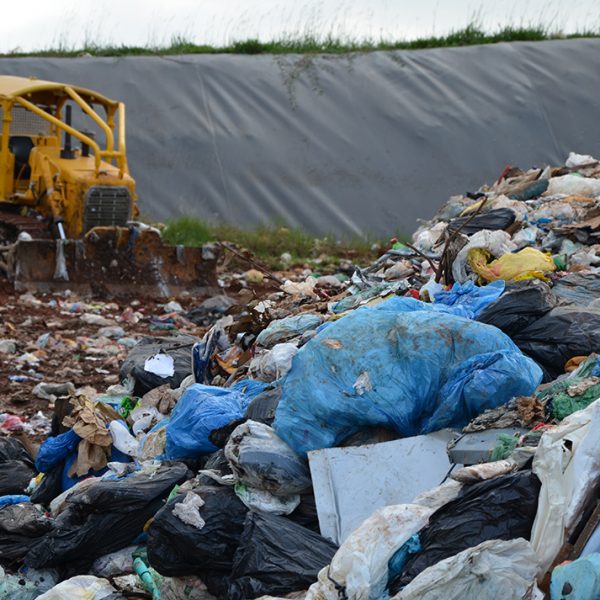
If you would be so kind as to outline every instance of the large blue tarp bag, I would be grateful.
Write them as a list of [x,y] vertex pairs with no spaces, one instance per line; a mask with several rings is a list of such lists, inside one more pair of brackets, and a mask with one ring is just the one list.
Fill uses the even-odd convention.
[[248,397],[242,392],[226,388],[198,384],[194,384],[187,388],[172,412],[170,421],[166,427],[166,458],[171,459],[194,458],[219,450],[210,440],[210,435],[213,431],[221,428],[238,419],[242,418],[249,401]]
[[497,328],[461,317],[411,307],[415,312],[397,312],[390,303],[390,311],[381,305],[374,309],[364,308],[356,310],[323,330],[301,348],[293,360],[291,369],[281,385],[282,393],[273,426],[278,435],[298,453],[337,445],[349,436],[368,427],[381,426],[394,430],[404,437],[421,434],[447,427],[461,427],[486,409],[501,405],[514,396],[531,394],[541,381],[542,372],[535,362],[523,355],[511,340]]

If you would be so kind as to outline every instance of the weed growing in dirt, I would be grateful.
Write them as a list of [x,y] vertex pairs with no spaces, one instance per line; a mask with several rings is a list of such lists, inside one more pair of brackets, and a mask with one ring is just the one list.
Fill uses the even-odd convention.
[[389,242],[385,240],[368,237],[357,237],[339,240],[332,234],[321,237],[316,237],[300,229],[276,223],[259,225],[252,229],[245,229],[229,224],[209,224],[195,217],[185,216],[167,221],[163,231],[163,238],[167,243],[175,245],[198,246],[210,241],[231,242],[249,250],[272,268],[281,268],[281,254],[288,253],[292,256],[292,266],[316,261],[320,264],[326,264],[344,258],[368,262],[374,259]]

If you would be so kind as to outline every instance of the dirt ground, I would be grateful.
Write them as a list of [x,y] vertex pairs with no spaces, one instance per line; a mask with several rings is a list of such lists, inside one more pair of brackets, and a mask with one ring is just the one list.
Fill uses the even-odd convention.
[[[113,383],[117,383],[120,364],[127,353],[129,347],[98,334],[100,325],[86,323],[82,318],[83,313],[98,315],[113,323],[106,323],[124,329],[124,339],[145,335],[169,335],[173,329],[155,329],[152,325],[153,317],[164,316],[164,309],[155,301],[148,300],[114,301],[106,302],[95,300],[82,302],[77,298],[51,294],[31,296],[16,294],[8,281],[0,277],[0,339],[14,339],[17,346],[16,354],[0,353],[0,411],[29,416],[40,410],[49,411],[48,401],[37,398],[32,394],[33,387],[41,381],[59,383],[70,381],[77,387],[91,386],[101,390]],[[203,329],[187,322],[179,331],[196,335],[203,333]],[[178,301],[185,309],[198,299],[190,299]],[[127,319],[130,312],[139,313],[132,320]],[[82,303],[81,312],[76,312],[78,302]],[[49,333],[48,340],[39,338]]]

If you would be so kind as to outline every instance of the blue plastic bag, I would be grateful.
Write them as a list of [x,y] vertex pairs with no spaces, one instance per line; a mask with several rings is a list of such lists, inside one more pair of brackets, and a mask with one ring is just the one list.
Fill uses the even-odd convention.
[[422,547],[420,542],[420,538],[418,532],[409,538],[394,554],[388,561],[388,587],[397,576],[400,575],[410,556],[421,551]]
[[[77,457],[78,445],[81,439],[71,428],[69,430],[57,436],[48,438],[39,448],[35,461],[35,465],[37,470],[42,473],[47,473],[62,463],[62,490],[64,491],[71,488],[79,481],[83,479],[88,475],[79,477],[69,477],[68,472],[75,461]],[[111,451],[110,461],[115,462],[130,462],[131,458],[112,446]],[[108,468],[104,468],[98,471],[90,471],[89,475],[98,476],[106,472]]]
[[265,389],[273,384],[260,381],[258,380],[244,379],[236,382],[230,389],[241,392],[247,396],[248,400],[251,400],[258,395],[262,393]]
[[4,495],[0,497],[0,508],[4,508],[4,507],[20,503],[26,502],[30,502],[29,496],[23,495]]
[[570,563],[558,566],[552,571],[550,589],[550,600],[597,600],[600,596],[600,553],[594,553],[582,557]]
[[64,460],[71,454],[76,453],[78,444],[81,439],[71,428],[69,430],[55,437],[49,437],[46,441],[42,443],[38,451],[35,461],[35,465],[38,472],[47,473]]
[[455,283],[451,290],[439,292],[434,297],[435,302],[428,303],[409,297],[393,296],[372,307],[365,307],[359,310],[380,310],[391,311],[399,313],[404,312],[429,311],[455,315],[471,319],[475,318],[489,305],[501,296],[505,288],[505,282],[500,280],[478,288],[471,280],[463,284]]
[[[528,394],[523,392],[523,378],[515,375],[527,362],[532,363],[539,369],[531,359],[525,359],[524,355],[510,350],[499,351],[475,355],[459,365],[449,378],[438,394],[439,402],[433,414],[424,420],[420,432],[424,434],[446,428],[461,427],[466,424],[464,415],[471,415],[468,420],[487,409],[498,406],[497,398],[499,393],[507,400],[513,397]],[[499,382],[503,383],[499,391]]]
[[210,434],[215,430],[221,428],[235,420],[242,418],[249,401],[248,397],[241,392],[226,388],[216,387],[199,384],[194,384],[187,389],[176,405],[171,415],[171,419],[166,428],[166,450],[165,454],[168,459],[195,458],[219,450],[209,439]]
[[[78,477],[76,476],[69,476],[69,471],[77,457],[77,448],[66,457],[62,470],[62,478],[61,482],[62,486],[62,491],[72,488],[78,482],[90,476],[99,477],[108,471],[108,466],[96,471],[91,470],[86,474]],[[113,446],[111,448],[111,455],[109,459],[110,462],[117,462],[126,463],[131,462],[131,458]]]
[[[486,409],[502,405],[515,395],[530,395],[541,381],[542,372],[535,362],[523,355],[511,340],[497,328],[463,318],[430,310],[415,310],[423,302],[411,303],[414,312],[387,310],[380,304],[377,309],[361,308],[349,314],[318,334],[301,348],[295,357],[291,369],[281,384],[282,393],[273,426],[279,436],[297,452],[303,454],[310,450],[335,446],[351,435],[369,427],[383,426],[407,437],[448,426],[461,427]],[[398,302],[391,298],[387,305],[393,309]]]
[[484,286],[476,286],[472,281],[468,281],[463,284],[455,283],[450,290],[437,293],[434,297],[434,306],[446,305],[450,307],[454,307],[457,310],[453,314],[464,317],[474,319],[489,305],[495,301],[501,296],[505,289],[505,281],[499,280]]

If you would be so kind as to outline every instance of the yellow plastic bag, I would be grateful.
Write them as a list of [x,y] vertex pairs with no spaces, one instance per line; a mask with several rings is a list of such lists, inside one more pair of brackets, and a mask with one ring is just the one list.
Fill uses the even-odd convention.
[[468,263],[473,271],[486,281],[504,280],[509,281],[516,281],[534,278],[548,281],[545,274],[554,271],[556,267],[550,256],[532,248],[528,247],[516,253],[508,253],[489,263],[491,256],[487,249],[475,248],[468,252]]

